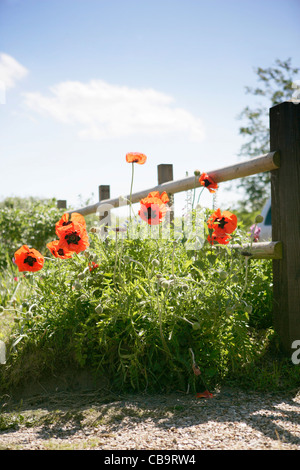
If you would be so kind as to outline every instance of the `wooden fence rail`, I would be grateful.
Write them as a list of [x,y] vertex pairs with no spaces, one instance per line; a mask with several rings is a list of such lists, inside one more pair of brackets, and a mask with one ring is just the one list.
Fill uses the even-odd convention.
[[[270,108],[270,152],[241,163],[214,170],[203,169],[218,183],[257,174],[263,172],[271,172],[272,228],[272,242],[253,243],[249,256],[253,258],[272,259],[273,267],[273,302],[274,326],[278,333],[284,350],[291,355],[294,341],[300,340],[300,106],[299,102],[287,101]],[[172,165],[158,165],[158,185],[149,188],[132,194],[132,203],[136,203],[153,191],[165,191],[170,195],[199,187],[198,179],[193,176],[173,181]],[[100,211],[101,215],[113,208],[124,206],[124,198],[109,198],[109,190],[105,190],[99,198],[99,202],[70,212],[78,212],[84,215],[92,214]],[[247,246],[235,248],[247,251]],[[129,194],[125,198],[129,201]]]
[[[210,171],[204,170],[217,182],[223,182],[263,172],[279,169],[280,161],[279,153],[275,151],[249,160],[241,163]],[[172,181],[168,181],[138,192],[133,193],[131,197],[132,203],[136,203],[146,196],[152,191],[165,191],[169,194],[174,194],[192,189],[195,187],[200,187],[200,184],[195,176],[194,176]],[[124,204],[124,199],[130,201],[129,200],[130,195],[127,195],[123,198],[118,197],[114,198],[102,199],[97,203],[81,208],[73,210],[85,216],[101,211],[101,205],[113,208],[117,208]],[[158,166],[162,168],[163,164]]]

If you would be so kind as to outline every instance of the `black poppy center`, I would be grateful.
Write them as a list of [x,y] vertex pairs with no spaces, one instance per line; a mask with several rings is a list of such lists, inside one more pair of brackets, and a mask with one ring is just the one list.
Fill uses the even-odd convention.
[[71,232],[73,233],[68,234],[65,236],[65,240],[66,240],[68,244],[74,244],[78,245],[79,242],[81,238],[80,237],[76,232]]
[[221,219],[217,219],[217,222],[221,229],[224,229],[225,225],[227,222],[225,218],[223,216]]
[[60,256],[64,256],[64,251],[61,247],[57,252]]
[[147,208],[147,216],[148,220],[155,219],[157,215],[157,212],[151,208],[151,206]]
[[207,187],[212,184],[211,183],[208,179],[205,179],[204,182],[205,187]]
[[30,266],[33,267],[34,263],[38,260],[37,259],[29,255],[28,255],[26,259],[24,259],[24,263],[26,263]]

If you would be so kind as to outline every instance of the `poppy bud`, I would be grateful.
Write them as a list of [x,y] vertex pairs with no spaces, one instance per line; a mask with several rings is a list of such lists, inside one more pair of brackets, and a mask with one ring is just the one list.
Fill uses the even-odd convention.
[[96,313],[100,314],[101,313],[103,312],[103,309],[100,303],[95,309]]
[[219,274],[221,280],[225,280],[227,277],[227,273],[225,271],[221,271]]
[[152,265],[155,266],[159,266],[159,261],[157,259],[153,259],[152,261]]
[[255,219],[255,223],[259,223],[263,222],[264,218],[262,215],[257,215]]
[[226,314],[230,315],[230,314],[234,313],[234,310],[236,310],[232,307],[227,307],[226,310]]
[[192,326],[193,330],[197,330],[200,329],[200,323],[198,322],[194,322]]
[[169,282],[165,279],[163,279],[161,283],[161,286],[164,288],[168,288],[169,286]]
[[194,173],[195,176],[200,176],[201,173],[200,170],[195,170]]
[[128,255],[125,255],[123,258],[124,261],[127,265],[129,263],[131,259],[130,258]]
[[81,285],[80,282],[76,281],[74,283],[74,287],[76,290],[80,290],[81,289]]
[[252,306],[250,305],[246,305],[245,309],[246,313],[251,314],[252,312]]

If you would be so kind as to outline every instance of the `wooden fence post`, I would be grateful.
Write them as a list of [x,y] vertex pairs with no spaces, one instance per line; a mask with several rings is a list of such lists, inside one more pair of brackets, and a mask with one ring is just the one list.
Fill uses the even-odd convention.
[[[162,184],[166,182],[173,181],[173,165],[171,164],[161,164],[157,166],[158,184],[158,185]],[[168,205],[171,209],[170,216],[170,225],[173,226],[174,220],[174,195],[172,194],[168,194],[170,201]]]
[[[110,186],[108,185],[99,185],[99,201],[110,199]],[[110,220],[110,213],[107,211],[102,212],[99,217],[100,225],[102,221],[104,219]],[[107,230],[108,225],[110,225],[110,222],[107,222],[104,227],[104,232],[108,231]]]
[[279,335],[284,351],[291,355],[293,341],[300,340],[300,104],[286,101],[275,106],[270,109],[270,151],[278,150],[280,154],[280,168],[275,170],[271,171],[271,189],[272,241],[282,241],[282,259],[273,259],[274,326]]
[[58,209],[67,208],[67,201],[65,200],[57,200],[57,207]]

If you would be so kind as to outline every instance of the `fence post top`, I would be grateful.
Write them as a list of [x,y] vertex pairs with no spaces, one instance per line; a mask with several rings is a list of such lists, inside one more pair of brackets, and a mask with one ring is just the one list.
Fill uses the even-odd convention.
[[300,104],[300,100],[295,99],[291,98],[290,100],[286,100],[282,102],[276,104],[270,107],[270,109],[272,109],[278,107],[289,106],[293,104],[293,105],[297,105]]

